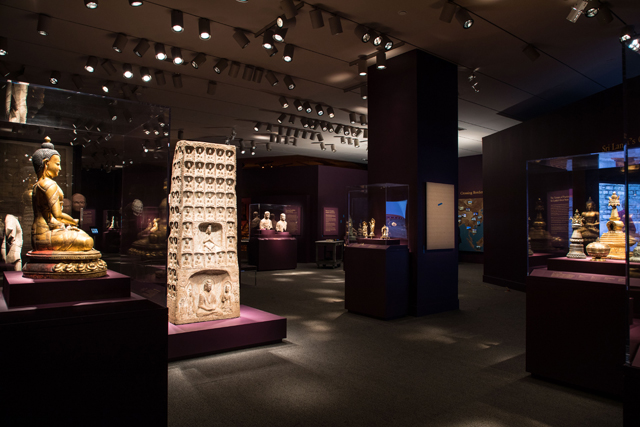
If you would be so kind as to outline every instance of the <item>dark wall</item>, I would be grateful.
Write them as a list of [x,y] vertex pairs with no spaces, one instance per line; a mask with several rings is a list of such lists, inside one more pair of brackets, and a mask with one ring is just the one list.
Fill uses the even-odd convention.
[[[479,198],[483,198],[483,182],[482,159],[482,155],[462,157],[458,158],[458,198],[472,197]],[[459,261],[463,262],[480,263],[484,262],[484,252],[473,252],[459,251]]]
[[[341,168],[326,166],[318,166],[318,216],[319,220],[316,238],[319,240],[326,238],[343,238],[346,233],[345,229],[348,213],[348,194],[347,187],[364,185],[367,184],[368,172],[362,170]],[[322,223],[323,207],[338,207],[340,221],[338,235],[323,235]]]
[[[531,160],[618,150],[623,149],[623,94],[622,85],[601,92],[550,114],[515,126],[487,137],[483,138],[483,162],[485,225],[485,248],[484,281],[523,290],[527,271],[527,219],[530,214],[527,210],[527,160]],[[640,78],[635,78],[628,83],[629,107],[629,129],[630,145],[638,147],[640,107]],[[583,204],[576,200],[576,206],[583,208]]]

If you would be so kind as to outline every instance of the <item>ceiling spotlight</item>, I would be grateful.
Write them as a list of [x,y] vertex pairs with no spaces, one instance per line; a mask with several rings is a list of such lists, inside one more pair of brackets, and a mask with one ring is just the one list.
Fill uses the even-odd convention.
[[260,68],[256,68],[253,77],[253,81],[259,84],[260,83],[261,83],[264,71],[264,69]]
[[162,86],[166,84],[166,81],[164,73],[162,70],[158,70],[155,72],[155,76],[157,85]]
[[217,61],[213,68],[216,73],[219,74],[226,69],[228,65],[228,61],[226,59],[222,58]]
[[322,106],[321,104],[317,104],[316,107],[316,111],[318,116],[320,116],[324,115],[324,111]]
[[94,56],[90,56],[87,61],[85,66],[85,70],[91,73],[93,73],[98,64],[98,59]]
[[129,0],[129,2],[130,6],[134,7],[138,7],[143,5],[143,1],[141,0]]
[[294,137],[297,138],[300,136],[301,131],[299,129],[295,129],[294,132]]
[[289,104],[287,100],[284,96],[281,96],[279,99],[280,105],[281,103],[282,108],[288,108]]
[[283,29],[287,28],[291,28],[295,27],[296,23],[296,18],[287,19],[283,14],[276,19],[276,26],[279,28],[283,28]]
[[133,50],[133,51],[138,57],[142,57],[146,52],[149,49],[150,45],[146,38],[145,40],[144,38],[139,40],[139,42]]
[[172,75],[172,79],[174,87],[179,89],[183,87],[182,78],[180,73],[175,73]]
[[254,156],[255,154],[255,147],[252,147],[251,150],[251,155]]
[[282,113],[278,118],[277,120],[279,124],[283,123],[283,122],[286,118],[286,114],[284,113]]
[[630,39],[634,33],[634,26],[632,25],[627,25],[621,30],[620,39],[621,42],[624,42]]
[[236,28],[234,31],[233,37],[234,39],[243,50],[250,42],[248,38],[246,36],[243,30]]
[[329,22],[331,35],[336,35],[342,33],[343,31],[340,17],[336,15],[332,15],[329,19]]
[[475,72],[475,71],[468,77],[468,81],[473,89],[476,93],[480,91],[478,87],[477,75],[476,77]]
[[270,143],[266,143],[266,150],[268,151],[272,151],[271,145]]
[[278,28],[274,31],[273,35],[273,39],[277,42],[282,43],[285,41],[285,37],[288,30],[287,28]]
[[127,41],[127,37],[124,33],[119,33],[116,37],[116,38],[112,47],[116,52],[121,53],[126,45]]
[[[326,147],[324,143],[322,141],[320,144],[320,148],[322,151],[326,151]],[[320,139],[321,135],[319,133],[318,135],[318,139]]]
[[267,124],[266,131],[267,133],[271,133],[272,131],[272,126],[271,124]]
[[315,130],[315,128],[316,130],[319,124],[319,121],[317,120],[313,120],[311,124],[310,123],[310,128]]
[[240,148],[239,146],[240,150],[240,154],[245,154],[246,151],[243,141],[240,141]]
[[363,134],[363,138],[368,138],[368,129],[364,129]]
[[456,14],[456,18],[465,30],[466,29],[470,29],[474,22],[469,13],[466,9],[460,8]]
[[8,53],[8,39],[5,37],[0,37],[0,56],[6,56]]
[[359,148],[360,147],[359,140],[355,138],[353,140],[354,146],[355,148]]
[[123,64],[123,76],[128,79],[130,79],[133,77],[132,66],[132,65],[128,63],[124,63],[126,64]]
[[358,135],[363,131],[360,128],[355,128],[352,133],[356,137],[360,136]]
[[360,124],[364,126],[365,125],[367,124],[366,117],[366,115],[362,114],[364,115],[360,115]]
[[309,128],[309,122],[307,118],[301,118],[301,124],[302,124],[304,128]]
[[83,85],[83,81],[80,75],[75,74],[73,75],[72,76],[72,80],[78,91],[79,90],[81,89]]
[[324,122],[321,123],[321,127],[322,131],[327,132],[328,130],[328,126],[327,122],[322,121]]
[[588,5],[584,11],[585,16],[588,18],[592,18],[596,16],[598,14],[600,6],[601,6],[599,0],[591,0]]
[[335,153],[337,151],[335,147],[335,145],[331,144],[331,151]]
[[217,87],[217,83],[214,81],[210,80],[208,83],[207,92],[208,95],[214,95],[216,91]]
[[444,5],[441,12],[439,19],[450,24],[455,14],[457,9],[457,5],[456,5],[450,1],[447,1]]
[[636,35],[626,42],[627,47],[633,51],[636,52],[640,52],[640,36]]
[[198,53],[191,62],[192,67],[196,69],[198,69],[206,60],[206,55],[203,53]]
[[273,57],[278,51],[274,44],[273,47],[270,49],[265,49],[265,53],[266,51],[269,57]]
[[297,10],[295,4],[294,6],[293,0],[281,0],[280,2],[280,6],[281,8],[284,12],[287,19],[291,19],[294,18],[297,14]]
[[327,113],[329,117],[330,118],[334,118],[335,116],[335,114],[333,108],[329,106],[327,109]]
[[164,44],[160,43],[156,43],[155,46],[155,56],[157,60],[163,61],[167,59],[167,55],[166,53]]
[[43,36],[47,36],[49,33],[50,21],[50,17],[46,15],[40,14],[38,19],[37,28],[37,33]]
[[292,78],[288,75],[284,77],[284,81],[288,89],[291,90],[295,89],[296,86]]
[[340,125],[340,124],[336,126],[335,131],[336,134],[340,133],[343,129],[343,125]]
[[361,86],[360,90],[361,98],[361,99],[366,100],[368,97],[368,87],[366,86]]
[[295,136],[293,139],[292,137],[291,143],[293,146],[297,146],[297,140]]
[[315,132],[309,132],[309,138],[311,141],[315,140],[315,136],[316,136]]
[[262,123],[258,122],[254,125],[254,131],[257,132],[258,132],[261,126],[261,124]]
[[346,138],[347,142],[347,145],[352,145],[352,139],[349,137]]
[[61,75],[59,71],[52,71],[50,78],[50,83],[54,85],[57,85],[59,82],[61,78]]
[[312,26],[313,29],[317,29],[323,27],[324,23],[322,13],[323,12],[319,9],[314,9],[309,12],[309,14]]
[[269,137],[269,141],[272,143],[277,141],[279,144],[279,139],[275,134],[271,134]]
[[209,40],[211,37],[210,24],[210,20],[206,18],[199,18],[199,35],[200,39],[205,40]]
[[382,35],[382,40],[381,45],[383,46],[384,50],[388,51],[392,49],[393,47],[393,42],[388,36],[384,35]]
[[133,92],[129,86],[125,85],[122,88],[123,93],[126,99],[131,99],[133,96]]
[[184,60],[181,52],[181,48],[177,47],[173,47],[171,51],[172,53],[173,58],[173,62],[175,65],[179,65],[183,64]]
[[251,81],[252,79],[255,68],[256,67],[250,66],[252,65],[245,64],[245,68],[244,69],[242,78],[247,81]]
[[116,69],[112,63],[108,60],[104,60],[102,63],[102,66],[105,71],[109,76],[113,75],[116,71]]
[[283,126],[278,126],[278,134],[282,136],[285,134],[285,131]]
[[87,8],[92,9],[96,9],[98,6],[98,0],[84,0],[84,3]]
[[349,114],[350,122],[351,124],[355,124],[356,122],[356,113],[352,112],[350,113]]
[[152,80],[152,76],[147,67],[141,67],[141,69],[140,70],[142,79],[144,82],[148,82]]
[[303,105],[306,113],[310,114],[312,112],[312,108],[309,102],[307,101],[305,101]]
[[533,45],[529,44],[522,50],[523,54],[529,58],[532,62],[537,60],[540,56],[540,54],[536,48]]
[[279,81],[276,77],[272,71],[268,71],[266,75],[266,78],[269,83],[271,86],[275,86],[277,85]]
[[346,140],[344,136],[342,136],[340,137],[340,141],[342,144],[346,144]]
[[382,69],[386,69],[386,55],[385,51],[379,51],[376,55],[376,65],[377,69],[381,70]]
[[306,131],[302,131],[301,137],[304,139],[308,138],[307,137],[308,132]]
[[382,36],[375,31],[373,30],[370,31],[371,37],[371,41],[374,46],[380,46],[382,42]]
[[[288,128],[287,129],[287,137],[291,137],[293,134],[294,130],[295,129],[290,127]],[[286,144],[286,141],[285,142]]]
[[237,78],[240,69],[240,65],[238,62],[232,61],[230,66],[228,75],[233,78]]
[[294,106],[295,106],[297,111],[301,111],[303,110],[303,106],[300,100],[296,99],[295,101],[294,99]]
[[286,62],[292,62],[293,58],[294,50],[294,45],[290,44],[286,44],[285,47],[283,55],[283,60]]
[[273,48],[273,38],[274,32],[269,29],[264,32],[262,45],[265,49],[269,50]]
[[355,30],[355,33],[360,39],[363,43],[366,43],[370,41],[371,37],[370,31],[365,27],[362,25],[358,25]]
[[367,61],[366,56],[362,55],[359,57],[358,64],[358,72],[359,76],[366,76],[367,74]]
[[294,115],[290,115],[289,119],[289,123],[291,124],[295,124],[295,117]]
[[184,31],[183,20],[183,14],[181,11],[177,10],[172,10],[171,15],[171,27],[174,32],[182,32]]
[[582,0],[578,0],[575,4],[570,11],[569,15],[567,16],[567,20],[568,20],[573,23],[576,23],[579,17],[581,16],[588,4],[588,1]]

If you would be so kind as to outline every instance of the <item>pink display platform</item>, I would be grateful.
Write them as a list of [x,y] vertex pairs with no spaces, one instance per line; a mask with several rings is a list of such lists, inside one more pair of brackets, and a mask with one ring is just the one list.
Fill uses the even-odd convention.
[[97,278],[73,279],[69,280],[59,279],[35,279],[23,277],[22,272],[18,271],[3,271],[4,277],[3,295],[9,307],[28,306],[43,304],[62,303],[80,301],[122,298],[128,298],[131,292],[129,277],[111,270],[107,270],[107,276]]
[[286,337],[286,318],[282,317],[247,306],[240,305],[240,318],[204,322],[181,325],[168,324],[168,360],[177,360],[249,347],[279,342]]

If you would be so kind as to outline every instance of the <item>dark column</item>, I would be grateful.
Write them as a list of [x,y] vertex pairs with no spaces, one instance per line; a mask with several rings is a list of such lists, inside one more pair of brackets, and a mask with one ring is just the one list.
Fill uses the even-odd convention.
[[409,312],[414,315],[424,315],[455,309],[459,308],[457,286],[458,276],[458,248],[448,250],[426,251],[425,210],[425,200],[426,182],[454,184],[457,192],[458,166],[457,119],[457,71],[455,65],[434,57],[423,52],[415,50],[387,60],[387,70],[378,70],[373,66],[369,68],[368,84],[369,138],[369,184],[390,183],[407,184],[411,187],[408,208],[410,267]]

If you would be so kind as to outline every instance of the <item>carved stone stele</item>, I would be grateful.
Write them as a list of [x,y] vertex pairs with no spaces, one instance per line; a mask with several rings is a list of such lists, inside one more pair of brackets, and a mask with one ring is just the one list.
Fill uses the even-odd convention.
[[167,273],[167,304],[169,312],[169,321],[174,324],[184,324],[240,317],[239,274],[237,251],[236,200],[235,186],[236,174],[236,151],[234,146],[190,141],[179,141],[176,146],[173,160],[169,199],[169,227]]

